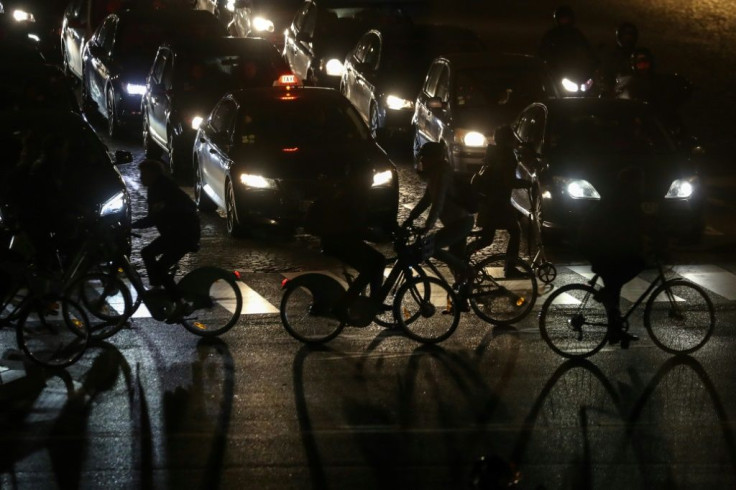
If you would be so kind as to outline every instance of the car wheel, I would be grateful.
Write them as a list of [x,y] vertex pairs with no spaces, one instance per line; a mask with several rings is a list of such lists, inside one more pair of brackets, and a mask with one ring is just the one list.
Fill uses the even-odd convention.
[[419,153],[423,144],[423,141],[418,128],[415,125],[414,127],[413,148],[412,157],[415,169],[417,165],[419,160]]
[[115,106],[114,91],[110,86],[107,91],[106,98],[106,111],[108,126],[108,133],[110,137],[115,137],[119,132],[119,127],[118,122],[116,117]]
[[230,236],[237,238],[245,235],[245,230],[239,220],[237,210],[237,203],[235,193],[231,182],[229,180],[226,184],[225,200],[226,210],[226,221],[227,231]]
[[162,150],[153,140],[150,133],[150,126],[147,114],[144,114],[143,123],[143,144],[144,154],[146,158],[155,159],[160,159],[162,154]]
[[195,174],[194,177],[194,195],[195,201],[199,210],[205,212],[211,212],[216,209],[216,205],[209,197],[204,190],[204,183],[202,173],[200,168],[198,162],[195,162],[194,169]]

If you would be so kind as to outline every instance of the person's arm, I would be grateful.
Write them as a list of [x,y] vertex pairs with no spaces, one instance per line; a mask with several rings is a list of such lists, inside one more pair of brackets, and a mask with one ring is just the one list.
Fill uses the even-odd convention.
[[408,226],[427,209],[428,209],[432,201],[431,196],[427,187],[424,192],[423,196],[421,198],[410,212],[406,220],[402,223],[402,228]]
[[436,178],[431,180],[428,184],[428,190],[431,195],[431,207],[424,228],[426,233],[435,226],[436,222],[444,207],[447,196],[450,191],[450,185],[452,184],[453,174],[449,171],[442,171]]

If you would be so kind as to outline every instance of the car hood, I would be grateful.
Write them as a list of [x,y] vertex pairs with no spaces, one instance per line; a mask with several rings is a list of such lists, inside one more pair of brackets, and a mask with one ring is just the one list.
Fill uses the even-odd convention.
[[414,101],[421,88],[424,81],[422,73],[406,70],[401,71],[386,73],[380,75],[376,81],[376,87],[382,94],[387,95],[392,94],[408,100]]
[[486,132],[493,131],[497,127],[503,124],[510,124],[520,112],[520,108],[510,104],[479,108],[466,108],[462,106],[455,106],[453,109],[453,127]]
[[237,172],[252,172],[274,179],[293,180],[317,180],[321,178],[337,178],[345,176],[347,167],[354,165],[381,170],[394,168],[393,164],[385,153],[373,143],[367,142],[365,144],[323,145],[285,149],[269,145],[248,145],[235,148],[232,153],[233,169]]
[[643,171],[645,178],[644,196],[648,198],[657,199],[664,197],[670,186],[675,179],[689,177],[697,174],[697,170],[694,164],[686,158],[675,153],[649,155],[645,154],[619,155],[587,154],[571,154],[550,156],[547,180],[554,176],[585,179],[593,185],[603,197],[612,188],[616,177],[621,170],[630,166],[639,168]]
[[117,57],[114,64],[115,68],[120,75],[125,78],[144,83],[153,63],[154,56],[132,54]]

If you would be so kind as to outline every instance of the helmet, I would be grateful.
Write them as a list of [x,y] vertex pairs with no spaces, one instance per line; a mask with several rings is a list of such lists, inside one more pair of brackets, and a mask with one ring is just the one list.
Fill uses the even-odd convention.
[[647,48],[637,48],[632,52],[630,60],[631,60],[631,65],[634,72],[647,72],[652,70],[654,61],[652,54]]
[[556,8],[553,14],[554,20],[557,25],[571,25],[575,23],[575,14],[572,8],[567,5],[563,5]]
[[638,30],[636,26],[629,22],[623,22],[616,28],[616,41],[618,46],[631,49],[635,46],[638,40]]

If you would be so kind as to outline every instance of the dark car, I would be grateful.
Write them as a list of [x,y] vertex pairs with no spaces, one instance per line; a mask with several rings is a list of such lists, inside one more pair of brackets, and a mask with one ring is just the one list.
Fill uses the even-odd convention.
[[340,85],[341,92],[353,103],[369,126],[375,137],[400,133],[409,134],[416,96],[420,89],[429,65],[434,57],[446,52],[486,52],[484,44],[472,30],[461,27],[445,25],[407,25],[403,26],[390,26],[366,32],[346,57]]
[[170,169],[173,175],[189,180],[193,176],[191,160],[194,137],[199,125],[223,94],[236,89],[259,86],[272,86],[280,76],[288,73],[288,67],[275,47],[265,39],[229,37],[196,41],[178,41],[160,46],[146,83],[146,88],[142,100],[143,124],[143,145],[147,157],[158,158],[164,152],[168,153]]
[[704,226],[703,217],[704,195],[698,164],[678,149],[663,125],[645,103],[618,99],[564,98],[530,105],[522,111],[514,127],[520,145],[517,151],[517,176],[532,181],[532,190],[514,190],[511,203],[526,216],[537,216],[545,228],[572,231],[577,229],[583,216],[594,203],[609,192],[619,172],[630,165],[643,170],[645,182],[644,197],[646,207],[658,211],[660,218],[670,232],[693,239],[701,236]]
[[[118,151],[111,157],[106,147],[82,115],[68,111],[48,110],[29,110],[21,112],[17,111],[0,112],[0,137],[4,143],[0,147],[0,158],[3,182],[11,166],[19,163],[18,152],[22,147],[25,161],[32,162],[38,157],[45,141],[58,135],[68,141],[71,155],[65,176],[71,180],[73,192],[68,196],[66,203],[85,213],[95,213],[120,221],[125,229],[130,223],[131,214],[130,199],[121,174],[114,164],[131,162],[132,158],[130,152]],[[129,238],[126,233],[119,236],[120,244],[129,249]],[[40,187],[37,192],[45,192]]]
[[279,49],[283,49],[284,39],[284,33],[296,13],[303,4],[303,0],[230,0],[226,5],[227,9],[231,11],[231,18],[228,24],[228,30],[231,35],[242,37],[261,37],[271,42]]
[[448,159],[456,172],[473,173],[481,166],[487,145],[493,141],[493,133],[499,125],[512,123],[523,109],[532,102],[558,96],[555,84],[542,61],[535,57],[521,54],[495,53],[456,53],[438,57],[429,66],[415,101],[412,122],[414,136],[413,151],[416,159],[422,145],[427,142],[443,142],[448,151]]
[[159,46],[165,42],[181,39],[201,40],[228,36],[225,27],[210,13],[205,11],[182,9],[142,9],[123,11],[107,16],[83,48],[83,66],[82,97],[85,110],[95,107],[107,120],[109,135],[114,136],[122,125],[141,123],[141,99],[146,87],[146,79]]
[[61,60],[59,43],[61,24],[64,10],[69,0],[4,0],[0,6],[4,11],[4,15],[15,24],[19,30],[25,31],[25,35],[36,44],[48,63],[57,63]]
[[308,84],[338,88],[341,79],[344,61],[347,54],[364,32],[372,28],[388,24],[402,24],[411,23],[411,19],[401,2],[379,2],[347,0],[306,0],[295,15],[285,34],[283,54],[293,72]]
[[278,224],[290,230],[302,226],[307,208],[316,198],[322,185],[338,183],[345,178],[346,166],[361,165],[372,169],[374,177],[370,206],[372,223],[385,229],[395,224],[398,205],[398,178],[395,166],[373,138],[354,107],[337,90],[318,87],[299,87],[290,89],[278,87],[247,89],[228,94],[221,99],[198,131],[194,151],[196,178],[194,189],[195,198],[201,210],[218,207],[226,211],[228,232],[235,236],[243,233],[248,224]]

